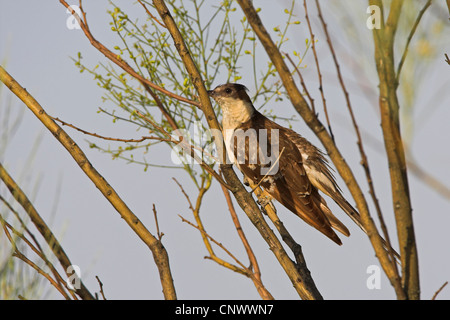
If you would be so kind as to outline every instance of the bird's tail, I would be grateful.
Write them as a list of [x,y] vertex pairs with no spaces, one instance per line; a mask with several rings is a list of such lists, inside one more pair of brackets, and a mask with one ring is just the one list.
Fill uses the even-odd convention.
[[[363,225],[361,217],[357,210],[339,193],[336,193],[334,197],[332,196],[333,199],[350,218],[367,234],[367,231]],[[399,262],[400,258],[400,255],[389,245],[385,239],[380,236],[383,244],[383,246],[388,252],[392,252],[392,253]]]
[[331,225],[331,227],[338,231],[347,237],[350,236],[350,233],[346,226],[336,217],[334,215],[328,207],[326,202],[324,198],[319,195],[318,199],[317,200],[317,204],[325,215]]

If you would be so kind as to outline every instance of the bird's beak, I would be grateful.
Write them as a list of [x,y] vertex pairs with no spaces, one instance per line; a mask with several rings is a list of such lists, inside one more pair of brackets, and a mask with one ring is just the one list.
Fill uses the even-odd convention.
[[214,90],[208,90],[207,92],[209,96],[213,97],[214,93]]

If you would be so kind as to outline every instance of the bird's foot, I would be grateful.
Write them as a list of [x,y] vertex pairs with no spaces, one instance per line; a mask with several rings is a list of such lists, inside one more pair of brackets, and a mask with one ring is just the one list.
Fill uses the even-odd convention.
[[263,196],[257,200],[257,202],[260,206],[264,208],[265,207],[270,203],[271,199],[269,196]]
[[263,213],[263,214],[267,215],[267,212],[265,208],[268,204],[269,205],[274,209],[272,203],[271,204],[272,197],[269,196],[269,195],[265,195],[258,198],[257,202],[260,206]]

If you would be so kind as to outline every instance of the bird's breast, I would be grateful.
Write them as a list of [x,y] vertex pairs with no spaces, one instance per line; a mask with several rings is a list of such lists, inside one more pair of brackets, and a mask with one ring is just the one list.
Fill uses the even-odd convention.
[[234,151],[232,148],[232,140],[234,132],[234,129],[224,129],[223,131],[224,141],[228,157],[228,158],[231,162],[232,163],[237,164],[236,162],[236,158],[234,155]]

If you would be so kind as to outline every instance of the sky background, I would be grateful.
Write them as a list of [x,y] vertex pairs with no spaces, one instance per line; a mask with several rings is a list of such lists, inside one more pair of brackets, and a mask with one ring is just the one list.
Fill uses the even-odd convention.
[[[22,124],[8,142],[0,146],[0,159],[30,197],[38,211],[52,228],[72,262],[80,267],[83,281],[92,292],[99,292],[96,275],[103,283],[107,299],[163,299],[158,273],[150,252],[79,168],[70,156],[29,110],[3,86],[1,93],[0,117],[5,117],[5,100],[10,96],[13,108],[9,117],[14,119],[23,112]],[[110,117],[97,113],[98,107],[114,108],[102,102],[102,91],[88,73],[80,73],[71,59],[81,52],[87,65],[93,66],[106,59],[91,46],[81,30],[69,30],[65,24],[69,16],[59,1],[14,1],[0,0],[0,60],[5,68],[43,107],[50,114],[92,132],[112,137],[139,138],[143,134],[124,122],[113,123]],[[179,214],[193,221],[187,202],[172,178],[177,177],[193,201],[197,194],[191,181],[183,171],[152,168],[144,172],[143,167],[112,159],[110,155],[89,148],[88,140],[108,147],[108,142],[95,140],[67,127],[63,127],[84,151],[91,162],[154,235],[156,231],[151,206],[156,205],[160,230],[164,233],[163,243],[169,254],[172,273],[179,299],[260,299],[251,281],[204,258],[207,254],[198,231],[181,221]],[[369,290],[366,284],[368,277],[367,268],[378,263],[367,237],[333,203],[332,210],[350,228],[351,237],[342,239],[345,245],[339,247],[279,205],[275,204],[281,219],[295,239],[302,245],[306,261],[318,288],[325,299],[394,299],[396,294],[383,274],[380,289]],[[378,82],[370,56],[371,31],[364,26],[367,14],[363,5],[355,24],[362,23],[353,45],[359,45],[360,51],[356,51],[339,28],[348,23],[338,13],[335,1],[322,6],[333,37],[351,97],[355,115],[362,130],[376,189],[392,239],[395,239],[388,171],[384,153],[376,146],[382,146],[376,91],[362,91],[361,87],[375,88]],[[436,60],[428,61],[420,76],[420,85],[413,91],[416,97],[412,119],[414,124],[409,135],[409,146],[418,164],[449,187],[450,179],[448,141],[448,126],[450,122],[450,96],[447,89],[450,83],[450,67],[444,61],[443,52],[450,53],[449,45],[439,46]],[[444,282],[450,280],[450,202],[413,175],[409,174],[410,186],[419,256],[422,299],[430,299]],[[358,152],[342,93],[339,88],[325,40],[318,35],[327,101],[337,143],[362,185],[372,209]],[[258,259],[264,284],[276,299],[299,299],[297,294],[267,245],[242,211],[236,206],[240,220]],[[233,227],[219,184],[215,182],[207,194],[201,211],[203,222],[209,234],[222,243],[246,264],[248,259]],[[108,1],[84,1],[91,30],[96,38],[110,48],[119,42],[109,25],[110,17],[105,11],[112,8]],[[263,8],[261,15],[269,30],[282,24],[289,1],[264,1],[257,2]],[[295,11],[302,23],[293,29],[289,50],[304,51],[308,33],[302,4],[298,1]],[[320,98],[312,54],[308,54],[304,76],[320,107]],[[125,12],[143,20],[147,17],[138,4],[117,2]],[[286,99],[269,105],[279,115],[294,115],[295,111]],[[158,148],[149,152],[154,163],[168,163],[170,156],[169,148]],[[292,123],[294,129],[320,147],[319,142],[301,119]],[[249,71],[240,81],[252,90],[252,75]],[[439,295],[440,299],[450,299],[450,289],[446,288]],[[352,200],[343,182],[338,179],[347,199]],[[367,61],[365,70],[358,69],[359,61]],[[0,185],[1,195],[9,194],[4,186]],[[39,146],[30,162],[30,156],[38,142]],[[228,259],[219,248],[215,250],[220,256]],[[56,292],[46,298],[61,298]],[[226,78],[220,75],[217,85]],[[241,18],[239,7],[235,16]]]

